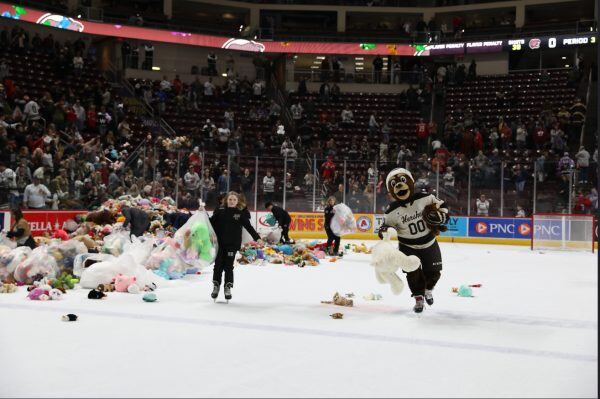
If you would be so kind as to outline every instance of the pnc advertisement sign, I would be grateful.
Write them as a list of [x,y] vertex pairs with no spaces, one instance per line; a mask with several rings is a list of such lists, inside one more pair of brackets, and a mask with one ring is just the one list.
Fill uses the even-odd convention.
[[531,226],[531,220],[522,218],[475,218],[469,218],[468,226],[469,224],[468,233],[469,237],[502,238],[507,238],[526,239],[531,238],[532,227]]

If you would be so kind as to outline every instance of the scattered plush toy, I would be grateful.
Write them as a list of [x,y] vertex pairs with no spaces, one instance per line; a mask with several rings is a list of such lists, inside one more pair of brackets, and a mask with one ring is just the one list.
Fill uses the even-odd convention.
[[68,315],[63,315],[61,318],[62,321],[70,322],[75,321],[77,321],[78,317],[77,315],[73,314],[66,314]]
[[96,289],[97,291],[104,292],[113,292],[115,291],[115,287],[114,283],[110,283],[108,284],[99,284]]
[[144,295],[142,299],[146,302],[153,302],[157,301],[157,297],[155,293],[151,292],[149,292]]
[[49,295],[52,300],[58,300],[62,299],[63,293],[61,290],[54,288],[50,291]]
[[103,299],[107,297],[107,295],[103,292],[93,289],[88,293],[88,299]]
[[473,297],[473,295],[472,288],[468,286],[464,285],[462,285],[458,288],[457,293],[457,295],[460,297]]
[[69,240],[69,238],[68,234],[65,230],[61,229],[58,229],[54,231],[53,238],[59,239],[63,241],[65,241]]
[[382,298],[383,297],[379,294],[370,293],[370,294],[364,296],[362,297],[366,300],[373,301],[381,300]]
[[136,283],[136,276],[126,276],[119,273],[114,279],[113,283],[114,283],[116,293],[117,292],[129,292],[130,288],[132,285],[137,287],[137,291],[139,294],[139,288]]
[[343,319],[343,314],[341,313],[334,313],[329,316],[333,318],[334,319]]
[[383,234],[383,240],[377,243],[371,250],[371,264],[375,269],[376,277],[379,283],[384,284],[390,284],[392,292],[396,295],[400,294],[404,287],[404,283],[396,273],[400,269],[405,272],[411,272],[419,268],[421,264],[419,258],[413,255],[407,256],[398,249],[395,244],[390,241],[391,234],[396,230],[390,227]]
[[27,297],[31,300],[46,300],[50,299],[49,293],[50,292],[42,288],[34,288],[28,293]]
[[328,304],[332,304],[340,306],[353,307],[353,300],[342,297],[338,292],[336,292],[333,297],[333,301],[321,301],[321,303]]
[[272,213],[268,213],[265,218],[264,220],[267,225],[271,226],[271,227],[276,225],[277,224],[277,220],[276,219]]
[[70,274],[66,272],[62,272],[59,278],[49,280],[49,283],[53,289],[54,288],[58,289],[65,293],[67,289],[72,289],[76,286],[74,285],[80,281],[76,278],[75,278]]
[[8,283],[4,283],[0,282],[0,293],[15,293],[17,290],[18,289],[16,284]]

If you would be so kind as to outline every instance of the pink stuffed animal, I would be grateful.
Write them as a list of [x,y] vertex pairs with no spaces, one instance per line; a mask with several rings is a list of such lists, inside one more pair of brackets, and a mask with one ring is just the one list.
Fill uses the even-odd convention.
[[35,288],[29,292],[27,297],[31,300],[45,300],[49,299],[49,291],[46,290],[42,288]]
[[122,274],[118,274],[114,280],[115,287],[115,291],[120,292],[126,292],[135,293],[139,293],[139,288],[136,283],[136,277],[132,276],[126,276]]

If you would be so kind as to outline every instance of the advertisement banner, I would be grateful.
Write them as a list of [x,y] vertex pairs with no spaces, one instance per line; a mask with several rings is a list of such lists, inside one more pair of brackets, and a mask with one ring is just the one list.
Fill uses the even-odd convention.
[[450,217],[447,224],[448,230],[445,232],[441,232],[439,236],[448,237],[467,237],[468,229],[468,217],[457,216],[455,217]]
[[469,237],[498,238],[531,239],[532,230],[530,218],[494,218],[470,217],[468,223],[469,227],[468,232]]
[[51,235],[55,229],[62,229],[65,222],[70,219],[74,219],[78,215],[87,214],[88,211],[83,210],[81,211],[24,211],[23,216],[30,224],[33,236],[40,236],[47,232]]
[[[292,222],[290,226],[290,237],[295,239],[310,238],[326,238],[326,234],[324,228],[324,218],[323,213],[308,213],[290,212]],[[370,214],[354,214],[357,228],[357,232],[352,234],[344,235],[344,238],[353,239],[375,239],[374,233],[374,215]],[[266,214],[259,213],[258,218],[258,228],[269,226],[263,221]]]

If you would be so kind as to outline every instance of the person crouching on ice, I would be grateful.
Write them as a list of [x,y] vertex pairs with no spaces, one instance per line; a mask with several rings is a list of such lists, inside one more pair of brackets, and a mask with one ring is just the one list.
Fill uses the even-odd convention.
[[222,280],[222,274],[225,273],[225,282],[224,295],[227,302],[232,298],[231,291],[234,280],[234,273],[233,273],[235,257],[237,252],[241,248],[242,234],[242,228],[245,228],[255,241],[261,242],[260,237],[251,224],[247,214],[242,210],[242,205],[236,192],[231,191],[226,195],[224,204],[218,207],[209,219],[217,237],[218,245],[218,250],[215,262],[213,274],[213,281],[214,287],[211,296],[215,301],[218,296]]
[[416,192],[412,174],[404,168],[396,168],[389,173],[386,179],[387,190],[394,199],[385,210],[384,223],[379,230],[379,237],[383,239],[383,233],[391,226],[397,231],[400,251],[408,256],[413,255],[417,256],[421,262],[421,267],[411,272],[408,272],[406,276],[409,287],[416,303],[413,309],[417,314],[424,310],[424,302],[431,306],[434,302],[432,292],[441,275],[442,265],[442,256],[436,237],[441,231],[446,231],[449,216],[448,209],[445,203],[432,194]]
[[[337,256],[339,251],[340,243],[341,238],[334,233],[331,228],[331,223],[335,214],[334,206],[336,203],[336,199],[334,196],[330,196],[327,201],[327,205],[324,210],[324,227],[328,238],[327,243],[327,249],[330,255]],[[333,243],[333,250],[331,247]]]

